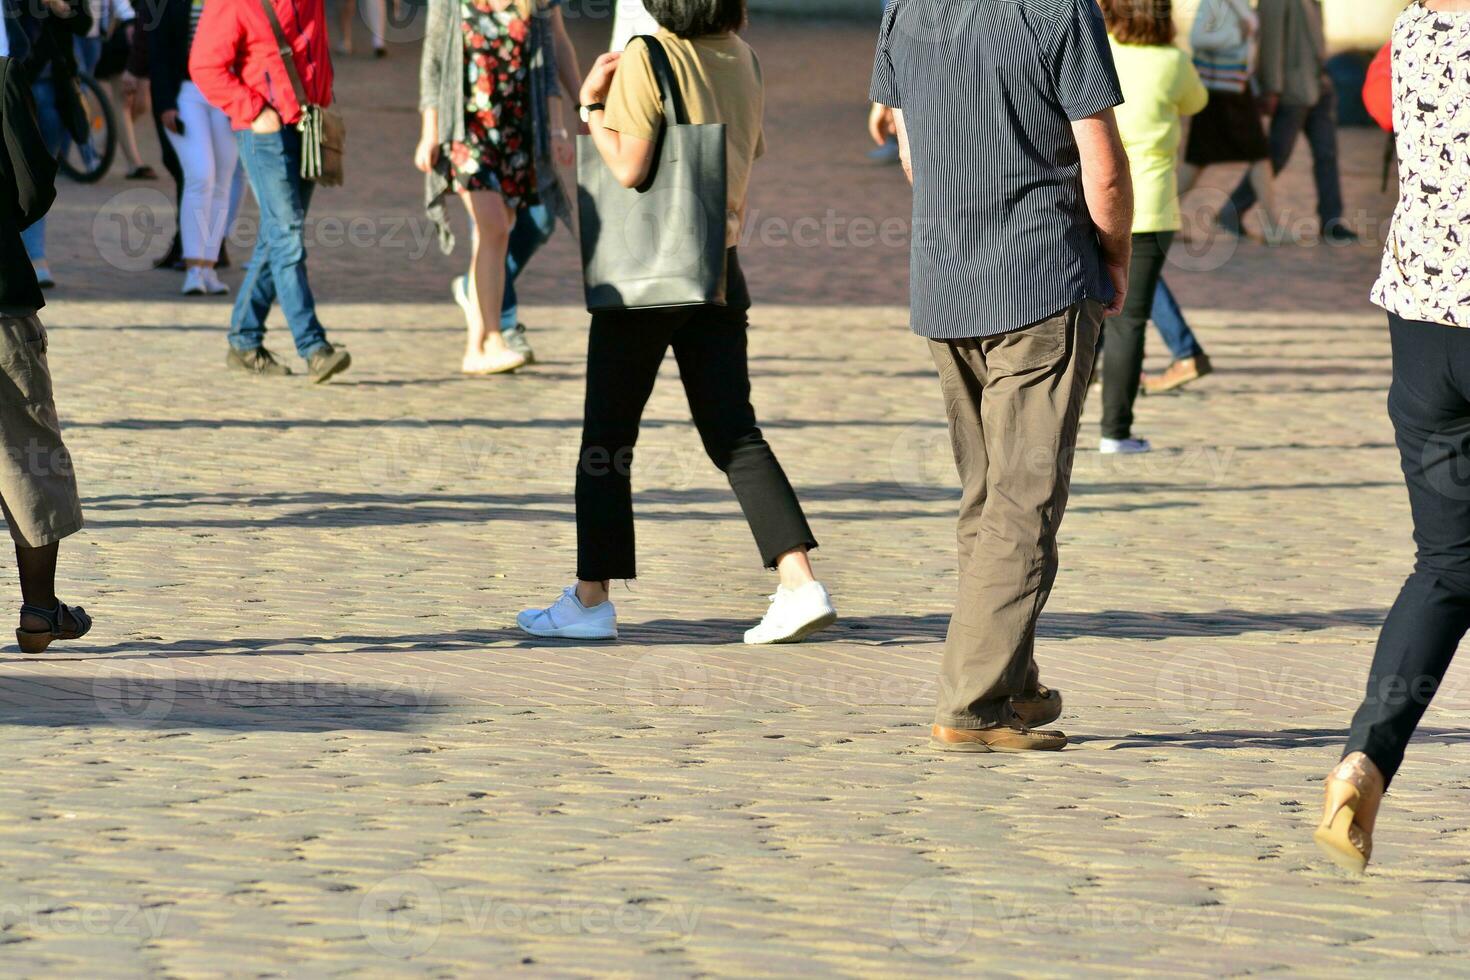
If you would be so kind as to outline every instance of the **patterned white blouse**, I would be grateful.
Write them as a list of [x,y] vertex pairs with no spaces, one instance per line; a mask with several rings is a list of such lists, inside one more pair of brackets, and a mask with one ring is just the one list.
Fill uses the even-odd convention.
[[1388,238],[1380,277],[1372,292],[1372,302],[1404,319],[1470,328],[1470,12],[1434,12],[1415,0],[1398,19],[1393,36],[1394,115],[1400,171],[1400,197]]

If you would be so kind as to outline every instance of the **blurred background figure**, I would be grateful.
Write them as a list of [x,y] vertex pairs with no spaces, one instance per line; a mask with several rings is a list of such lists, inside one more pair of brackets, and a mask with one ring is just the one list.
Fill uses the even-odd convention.
[[1134,405],[1140,387],[1146,329],[1170,246],[1182,222],[1178,199],[1177,158],[1182,135],[1181,118],[1203,110],[1209,97],[1189,57],[1172,43],[1175,35],[1171,0],[1103,0],[1102,6],[1125,101],[1115,112],[1130,164],[1135,201],[1129,289],[1122,312],[1105,323],[1101,452],[1128,454],[1150,452],[1151,444],[1132,433]]
[[[1261,94],[1260,107],[1270,118],[1269,146],[1273,173],[1278,175],[1289,162],[1299,137],[1305,132],[1313,157],[1320,229],[1324,241],[1349,244],[1359,239],[1343,222],[1344,205],[1338,156],[1337,94],[1326,72],[1327,45],[1321,0],[1260,0],[1258,11],[1260,26],[1256,76]],[[1222,229],[1241,235],[1240,218],[1260,200],[1253,176],[1249,173],[1236,189],[1219,219]]]
[[[1254,92],[1252,79],[1257,66],[1260,23],[1247,0],[1202,0],[1190,34],[1195,66],[1210,95],[1209,102],[1192,124],[1180,176],[1181,194],[1187,194],[1197,183],[1204,168],[1221,163],[1246,163],[1249,167],[1247,180],[1260,207],[1265,241],[1273,245],[1288,241],[1275,196],[1271,152],[1262,123],[1262,107]],[[1228,222],[1236,217],[1234,212],[1223,217]]]
[[157,33],[149,51],[153,99],[167,137],[181,163],[184,176],[179,223],[185,279],[180,291],[186,295],[225,295],[231,291],[219,278],[215,268],[227,230],[240,156],[228,116],[208,103],[189,75],[188,58],[207,0],[159,0]]
[[154,264],[155,269],[179,270],[183,268],[182,247],[177,218],[182,209],[182,198],[184,178],[181,165],[162,122],[151,94],[149,42],[160,26],[160,14],[158,8],[167,0],[140,0],[138,11],[140,15],[135,28],[124,74],[121,82],[124,93],[132,92],[134,103],[147,106],[153,119],[161,160],[174,185],[175,212],[169,217],[173,224],[169,247]]
[[609,50],[613,52],[620,52],[624,50],[631,39],[636,36],[657,34],[659,27],[658,23],[648,11],[643,0],[616,0],[613,29]]
[[[27,49],[21,68],[23,77],[30,82],[40,134],[52,158],[58,158],[68,140],[83,142],[88,139],[90,127],[77,85],[76,39],[86,35],[91,25],[91,18],[81,0],[36,0],[21,7],[18,20]],[[56,282],[47,260],[46,221],[43,215],[26,228],[22,237],[41,288],[53,288]]]
[[354,28],[359,10],[370,36],[374,57],[382,58],[387,56],[386,35],[387,0],[339,0],[339,39],[335,47],[337,53],[346,57],[354,53]]
[[89,0],[89,12],[94,20],[88,35],[76,40],[79,69],[106,84],[114,106],[120,111],[114,113],[119,130],[118,141],[128,166],[126,180],[157,180],[157,173],[144,162],[137,143],[134,121],[145,110],[146,100],[139,104],[136,85],[129,87],[120,81],[125,72],[137,21],[136,11],[127,0]]

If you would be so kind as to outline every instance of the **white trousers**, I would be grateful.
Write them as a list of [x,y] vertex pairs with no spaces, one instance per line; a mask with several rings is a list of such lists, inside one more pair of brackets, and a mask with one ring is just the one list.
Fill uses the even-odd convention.
[[185,177],[180,216],[180,232],[185,260],[217,261],[227,231],[232,191],[238,166],[238,148],[229,119],[222,111],[210,105],[192,81],[184,81],[178,97],[178,117],[184,131],[182,135],[169,131],[168,136],[180,160]]

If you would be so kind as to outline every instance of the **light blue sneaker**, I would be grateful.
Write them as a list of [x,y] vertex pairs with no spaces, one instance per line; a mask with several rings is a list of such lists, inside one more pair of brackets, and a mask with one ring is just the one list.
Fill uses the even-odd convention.
[[565,589],[559,599],[552,606],[542,609],[526,609],[517,616],[517,624],[521,630],[534,637],[587,640],[614,640],[618,638],[615,607],[609,600],[589,609],[577,598],[575,584]]

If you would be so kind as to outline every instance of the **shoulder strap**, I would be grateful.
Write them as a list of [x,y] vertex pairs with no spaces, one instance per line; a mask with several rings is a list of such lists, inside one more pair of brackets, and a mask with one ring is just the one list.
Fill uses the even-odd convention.
[[304,111],[308,105],[308,99],[294,59],[294,54],[284,32],[271,0],[260,0],[260,4],[266,15],[275,36],[279,52],[283,60],[296,100]]
[[666,51],[661,43],[653,35],[640,35],[648,50],[652,68],[662,90],[664,102],[666,122],[676,125],[687,125],[689,121],[681,90]]

